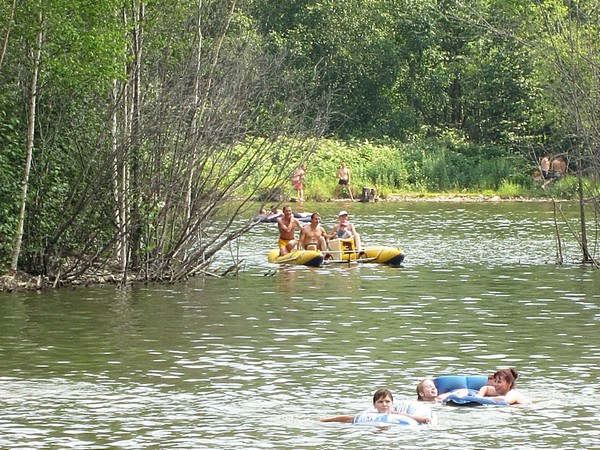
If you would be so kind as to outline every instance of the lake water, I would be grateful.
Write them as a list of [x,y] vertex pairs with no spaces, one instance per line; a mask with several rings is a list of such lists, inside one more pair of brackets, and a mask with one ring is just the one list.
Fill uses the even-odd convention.
[[[600,271],[576,264],[581,258],[564,225],[559,228],[565,264],[556,266],[556,235],[552,204],[490,203],[395,203],[361,204],[305,204],[303,210],[319,209],[329,230],[340,208],[348,209],[366,244],[400,245],[407,255],[404,269],[367,264],[339,265],[316,268],[272,266],[266,262],[266,251],[276,243],[276,226],[262,223],[220,257],[218,266],[243,259],[239,278],[192,280],[185,284],[117,289],[111,286],[28,293],[0,294],[0,448],[89,449],[121,448],[224,449],[290,449],[453,448],[475,449],[488,448],[588,449],[600,447]],[[378,428],[319,422],[320,417],[358,412],[371,406],[372,393],[383,386],[392,389],[397,399],[415,399],[415,386],[421,378],[447,374],[487,374],[508,366],[519,370],[518,388],[536,401],[530,406],[463,408],[433,405],[438,421],[437,426]]]

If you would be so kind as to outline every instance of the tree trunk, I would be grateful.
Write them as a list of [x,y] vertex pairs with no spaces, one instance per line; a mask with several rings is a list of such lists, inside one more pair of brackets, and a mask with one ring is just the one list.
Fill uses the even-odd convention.
[[127,239],[127,202],[126,189],[127,185],[126,166],[123,162],[123,159],[119,152],[118,143],[118,103],[119,81],[115,79],[113,83],[111,114],[111,146],[113,170],[113,194],[115,202],[114,213],[114,217],[117,230],[116,249],[116,256],[122,283],[126,283],[127,279],[127,256],[128,252]]
[[589,252],[587,236],[586,225],[586,220],[584,199],[583,184],[581,175],[579,173],[578,178],[578,185],[579,205],[580,211],[581,233],[581,244],[583,256],[582,263],[589,263],[593,262],[593,258],[591,256]]
[[6,30],[3,46],[0,55],[0,70],[1,70],[6,52],[8,47],[8,43],[15,11],[16,7],[16,0],[13,1],[11,8],[9,17],[7,21]]
[[27,137],[26,152],[26,159],[25,163],[19,213],[17,225],[17,232],[11,264],[11,270],[16,271],[20,254],[23,234],[30,174],[33,156],[36,110],[38,82],[38,78],[41,62],[41,57],[44,34],[43,33],[43,18],[41,10],[38,15],[39,25],[33,57],[33,65],[31,78],[29,104]]
[[141,97],[142,65],[143,31],[142,25],[144,18],[145,3],[141,0],[136,11],[134,9],[134,25],[132,38],[134,57],[131,82],[131,154],[130,160],[132,189],[130,190],[131,208],[131,239],[130,243],[131,255],[131,264],[136,270],[139,266],[141,261],[140,255],[141,245],[141,216],[140,209],[142,200],[141,195],[140,153],[141,139]]

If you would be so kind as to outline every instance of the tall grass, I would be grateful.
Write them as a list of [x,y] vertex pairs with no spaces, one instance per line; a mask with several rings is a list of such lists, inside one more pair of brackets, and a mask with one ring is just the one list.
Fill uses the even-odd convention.
[[513,153],[501,147],[476,145],[448,140],[427,141],[410,143],[354,141],[345,142],[325,139],[318,142],[318,149],[307,162],[307,173],[305,181],[305,198],[317,201],[324,201],[333,198],[338,183],[337,172],[341,162],[346,162],[352,173],[352,186],[355,196],[360,193],[363,186],[374,187],[382,194],[399,193],[428,193],[493,191],[499,193],[524,193],[529,189],[535,189],[531,175],[534,168],[525,156]]

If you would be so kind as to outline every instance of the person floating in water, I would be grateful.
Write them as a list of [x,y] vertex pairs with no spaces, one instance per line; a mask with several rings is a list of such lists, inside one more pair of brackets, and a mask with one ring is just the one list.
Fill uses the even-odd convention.
[[[493,374],[494,379],[493,383],[494,387],[494,392],[486,390],[483,392],[486,386],[483,387],[477,395],[499,402],[505,402],[509,404],[528,404],[532,402],[525,396],[516,390],[516,380],[518,376],[517,371],[512,368],[508,369],[502,369],[497,371]],[[480,395],[480,393],[485,393],[487,395]]]
[[373,396],[373,404],[374,410],[368,410],[362,413],[355,415],[346,415],[330,417],[320,419],[321,422],[332,422],[353,423],[357,423],[362,414],[371,414],[375,413],[384,414],[403,416],[411,419],[419,423],[426,424],[432,422],[432,416],[425,417],[400,411],[398,407],[394,403],[392,392],[387,389],[378,389]]

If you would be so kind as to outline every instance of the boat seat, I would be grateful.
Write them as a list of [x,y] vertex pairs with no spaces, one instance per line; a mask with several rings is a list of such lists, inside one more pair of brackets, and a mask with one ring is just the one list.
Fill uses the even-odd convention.
[[329,240],[329,250],[336,252],[355,252],[355,244],[353,238],[337,238]]

